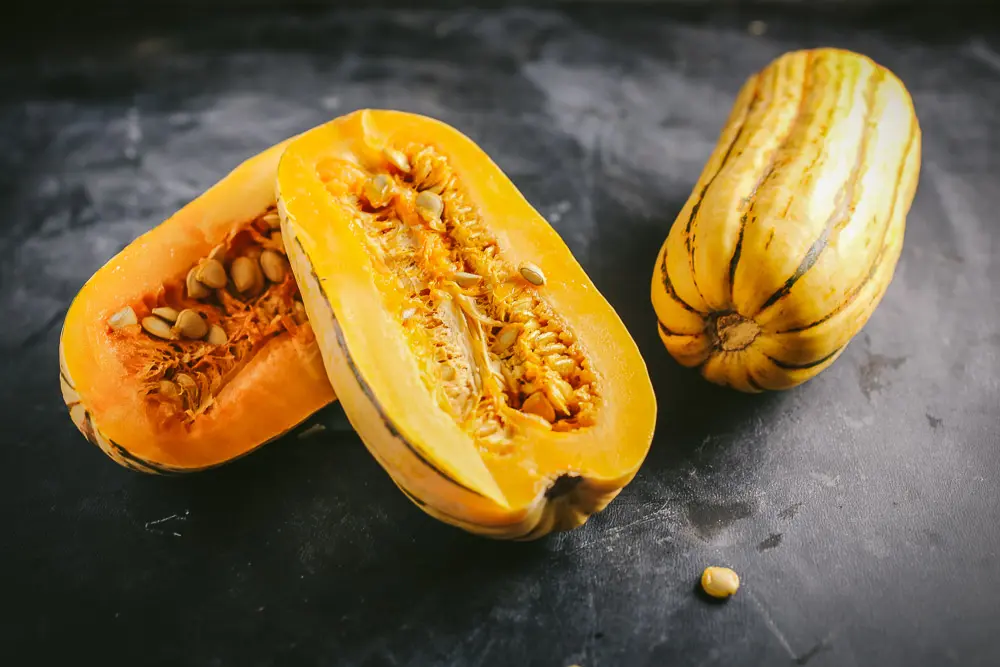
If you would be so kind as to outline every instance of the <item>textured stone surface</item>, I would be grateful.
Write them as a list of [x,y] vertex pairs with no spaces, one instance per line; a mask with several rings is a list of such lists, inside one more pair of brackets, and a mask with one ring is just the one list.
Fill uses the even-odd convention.
[[[105,664],[266,665],[274,664],[439,665],[961,665],[997,664],[1000,577],[1000,295],[1000,225],[1000,32],[980,22],[965,28],[899,17],[883,22],[629,8],[609,12],[597,7],[581,12],[518,10],[234,15],[38,34],[39,47],[5,59],[0,74],[0,198],[5,214],[0,229],[0,400],[4,413],[2,544],[5,606],[14,614],[0,629],[4,652],[41,664],[100,658]],[[484,147],[561,234],[631,329],[655,378],[661,416],[652,453],[637,478],[607,510],[578,531],[530,544],[495,543],[466,535],[427,518],[404,498],[365,450],[337,405],[316,416],[327,430],[278,442],[221,470],[186,478],[154,479],[120,469],[82,439],[64,412],[57,381],[57,335],[67,304],[88,276],[125,244],[184,204],[249,155],[340,113],[367,106],[392,107],[433,115],[460,128]],[[748,397],[713,387],[674,364],[657,338],[648,285],[657,249],[700,172],[742,80],[784,50],[823,43],[862,50],[896,71],[911,89],[924,131],[924,168],[896,278],[869,325],[834,366],[804,387],[779,395]],[[734,567],[744,583],[735,599],[716,605],[695,593],[699,573],[710,563]],[[748,20],[764,17],[764,35],[749,34]]]

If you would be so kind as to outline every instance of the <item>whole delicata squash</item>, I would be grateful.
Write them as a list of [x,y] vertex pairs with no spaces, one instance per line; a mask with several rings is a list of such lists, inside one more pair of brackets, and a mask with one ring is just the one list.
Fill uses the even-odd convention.
[[697,367],[708,380],[749,392],[790,388],[807,380],[829,366],[864,325],[888,288],[902,247],[906,217],[917,186],[921,149],[921,133],[909,94],[896,76],[866,57],[843,50],[819,49],[787,53],[750,78],[741,90],[720,139],[690,197],[674,223],[658,257],[652,281],[652,297],[662,340],[673,357],[685,366]]
[[308,132],[290,144],[278,168],[278,202],[285,242],[331,381],[353,427],[403,492],[430,515],[474,533],[500,538],[529,539],[578,526],[607,505],[634,476],[650,446],[656,415],[656,401],[642,357],[616,313],[599,293],[561,239],[482,150],[457,130],[432,119],[400,112],[363,109]]
[[150,473],[184,472],[212,467],[244,454],[287,431],[335,398],[285,254],[275,207],[274,184],[277,163],[287,141],[252,158],[163,223],[135,240],[94,274],[77,295],[67,312],[60,340],[60,383],[71,417],[82,433],[116,462],[132,469]]

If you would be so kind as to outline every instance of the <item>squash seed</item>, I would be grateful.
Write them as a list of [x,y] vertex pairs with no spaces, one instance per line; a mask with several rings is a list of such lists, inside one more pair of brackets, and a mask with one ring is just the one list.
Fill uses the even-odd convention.
[[181,397],[181,391],[175,383],[168,380],[161,380],[158,385],[158,394],[165,399],[172,401],[178,401]]
[[183,373],[179,373],[174,376],[174,381],[188,397],[188,404],[192,406],[196,405],[198,401],[199,390],[196,381],[188,375]]
[[162,319],[172,323],[176,322],[178,317],[178,311],[173,308],[167,307],[158,307],[152,309],[151,313],[156,316]]
[[401,151],[391,148],[385,148],[384,153],[387,160],[400,171],[405,173],[409,173],[411,169],[410,163],[406,155]]
[[227,278],[225,269],[220,260],[210,257],[201,264],[196,275],[198,281],[213,289],[220,289],[226,286]]
[[457,373],[454,367],[450,365],[441,365],[441,376],[444,381],[449,382],[454,381],[457,376]]
[[709,595],[716,598],[728,598],[737,592],[740,584],[739,578],[735,571],[729,568],[711,566],[706,568],[703,572],[701,579],[701,585],[704,591]]
[[209,327],[209,328],[206,340],[209,344],[218,346],[226,344],[228,341],[228,337],[224,329],[220,325],[214,324]]
[[306,311],[302,302],[296,300],[293,304],[293,317],[296,323],[300,325],[305,324],[308,320]]
[[199,339],[204,337],[208,332],[208,325],[204,319],[197,311],[190,309],[185,309],[178,314],[176,321],[175,327],[183,337],[190,339]]
[[411,307],[404,310],[401,315],[401,319],[405,322],[416,314],[416,308]]
[[441,197],[435,193],[428,191],[424,191],[417,195],[415,202],[416,209],[421,218],[429,224],[440,221],[444,207]]
[[519,271],[522,277],[530,283],[536,286],[541,286],[545,284],[546,280],[545,276],[541,269],[535,265],[529,262],[522,262],[519,267]]
[[510,348],[516,342],[520,327],[515,324],[507,324],[499,331],[493,345],[493,351],[499,354]]
[[279,214],[276,212],[270,212],[262,216],[262,220],[272,229],[279,229],[281,223]]
[[170,324],[156,316],[147,316],[142,319],[141,324],[143,329],[152,335],[165,340],[177,340],[177,335],[170,326]]
[[226,254],[227,249],[225,244],[219,244],[212,249],[207,258],[215,260],[219,262],[223,262]]
[[139,323],[135,312],[130,306],[126,306],[109,317],[108,322],[109,326],[116,330],[128,326]]
[[364,192],[366,198],[371,205],[376,208],[381,208],[387,205],[391,201],[393,193],[393,184],[390,178],[385,174],[379,174],[366,182]]
[[207,297],[210,293],[209,289],[197,279],[197,267],[193,267],[188,273],[186,279],[186,285],[189,298],[200,300]]
[[283,243],[283,239],[281,231],[275,231],[270,235],[270,240],[274,242],[277,247],[273,249],[283,255],[287,253],[286,252]]
[[281,255],[273,250],[268,249],[263,251],[260,257],[260,264],[267,279],[275,283],[279,283],[283,281],[285,277],[287,269],[289,268],[287,260]]
[[246,249],[244,253],[246,257],[258,261],[263,252],[263,248],[259,246],[251,246]]
[[532,394],[526,399],[522,405],[522,411],[527,413],[534,414],[544,419],[550,423],[554,422],[556,418],[555,411],[552,405],[545,396],[543,392],[537,392]]
[[234,285],[239,292],[244,293],[251,291],[258,283],[262,283],[263,276],[261,274],[260,264],[246,256],[242,256],[235,259],[232,264],[230,269]]
[[462,271],[459,271],[454,274],[454,281],[462,288],[469,288],[474,286],[482,280],[482,277],[476,274]]

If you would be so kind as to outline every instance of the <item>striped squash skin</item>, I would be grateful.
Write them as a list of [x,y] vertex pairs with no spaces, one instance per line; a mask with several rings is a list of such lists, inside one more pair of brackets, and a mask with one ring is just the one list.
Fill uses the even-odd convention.
[[664,346],[681,365],[697,368],[707,380],[747,392],[787,389],[806,381],[831,365],[871,316],[891,281],[902,247],[906,218],[917,187],[921,150],[921,133],[909,93],[895,75],[863,55],[837,49],[817,49],[786,53],[753,76],[743,85],[718,143],[661,249],[653,273],[651,296]]

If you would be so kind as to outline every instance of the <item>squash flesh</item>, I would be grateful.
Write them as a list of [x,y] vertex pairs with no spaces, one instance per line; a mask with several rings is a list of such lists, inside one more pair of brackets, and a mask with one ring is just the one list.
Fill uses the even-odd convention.
[[[745,82],[714,152],[662,247],[652,281],[652,299],[665,346],[681,364],[698,368],[707,379],[751,392],[794,387],[827,368],[870,317],[891,280],[902,246],[906,217],[916,189],[920,160],[920,130],[908,92],[895,75],[863,56],[834,48],[787,53]],[[756,331],[739,350],[725,344],[735,331],[718,323],[731,322]]]
[[[79,292],[67,314],[60,341],[61,383],[72,418],[82,432],[117,462],[147,472],[176,472],[208,468],[236,458],[290,429],[334,398],[309,324],[278,329],[259,319],[261,313],[286,309],[296,286],[290,275],[283,284],[270,286],[260,299],[275,302],[266,308],[250,299],[244,303],[229,295],[240,315],[190,299],[184,293],[185,276],[194,264],[223,242],[237,250],[247,245],[252,222],[274,206],[274,173],[285,142],[249,160],[165,222],[134,241],[96,273]],[[118,329],[108,324],[111,317],[125,306],[132,307],[140,319],[166,298],[176,306],[200,308],[228,327],[232,352],[197,341],[158,341],[135,324]],[[157,381],[181,369],[201,381],[200,369],[213,376],[211,400],[200,400],[199,410],[184,410],[156,395]],[[180,358],[185,355],[204,358],[181,366]],[[201,399],[208,388],[207,379],[199,388]]]
[[[562,519],[542,518],[546,490],[562,475],[578,476],[594,486],[590,493],[612,494],[633,476],[648,448],[655,419],[655,401],[642,359],[617,316],[595,289],[557,234],[544,222],[481,150],[460,133],[436,121],[399,112],[360,111],[313,130],[291,145],[279,165],[279,208],[291,259],[333,383],[353,425],[398,485],[438,517],[480,532],[536,528],[541,520],[559,526]],[[534,363],[523,327],[514,346],[526,354],[515,364],[494,351],[503,328],[518,319],[518,302],[549,330],[538,349],[556,349],[561,361]],[[392,206],[372,209],[365,193],[366,182],[391,174],[396,194]],[[439,193],[444,203],[441,219],[425,220],[415,208],[417,191]],[[541,394],[557,414],[553,420],[524,413],[529,394]],[[536,288],[516,272],[525,261],[542,268],[548,280]],[[451,278],[456,270],[481,276],[479,287],[462,289]],[[434,357],[442,339],[459,353],[442,363]],[[528,376],[510,382],[510,370],[529,368]],[[386,156],[405,155],[406,169],[400,169]],[[440,470],[452,483],[427,475],[428,468]],[[559,403],[568,385],[571,398]],[[625,423],[624,406],[632,412]]]

